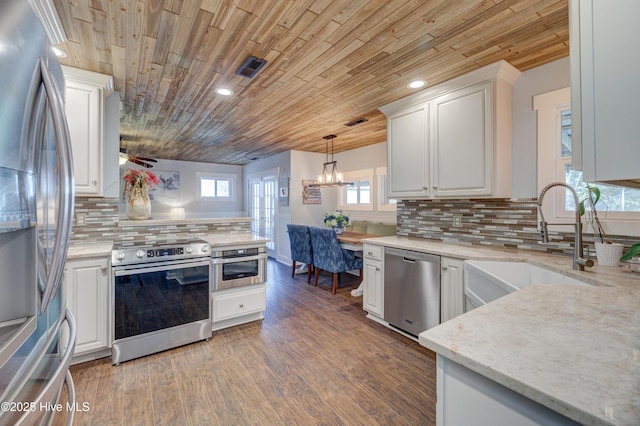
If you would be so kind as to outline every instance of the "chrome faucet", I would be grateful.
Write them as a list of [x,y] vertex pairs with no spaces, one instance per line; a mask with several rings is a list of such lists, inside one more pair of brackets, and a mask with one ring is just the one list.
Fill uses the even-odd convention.
[[544,187],[539,195],[537,205],[541,220],[540,223],[540,227],[542,242],[548,243],[548,225],[560,225],[558,224],[550,224],[546,222],[543,214],[542,207],[543,198],[547,191],[553,187],[562,186],[570,190],[574,198],[575,204],[574,242],[573,265],[573,269],[576,270],[584,271],[585,266],[592,267],[594,264],[593,260],[584,258],[582,228],[582,223],[580,217],[580,211],[578,197],[577,193],[574,188],[567,184],[562,182],[554,182]]

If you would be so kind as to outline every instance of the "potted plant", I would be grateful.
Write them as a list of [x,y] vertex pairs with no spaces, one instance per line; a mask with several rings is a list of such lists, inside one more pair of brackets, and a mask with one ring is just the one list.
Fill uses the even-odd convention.
[[601,192],[598,187],[592,186],[586,183],[586,197],[579,202],[580,214],[586,218],[585,222],[590,226],[594,234],[595,239],[594,243],[598,264],[605,266],[618,266],[620,257],[624,248],[623,244],[617,243],[612,243],[608,240],[605,232],[599,219],[596,205],[601,197]]
[[332,228],[337,234],[341,234],[344,232],[344,228],[349,226],[350,220],[349,216],[344,212],[340,210],[329,212],[325,213],[324,219],[325,225]]
[[638,255],[640,255],[640,243],[636,243],[632,245],[631,245],[627,252],[622,255],[619,260],[623,262],[630,260],[634,257]]

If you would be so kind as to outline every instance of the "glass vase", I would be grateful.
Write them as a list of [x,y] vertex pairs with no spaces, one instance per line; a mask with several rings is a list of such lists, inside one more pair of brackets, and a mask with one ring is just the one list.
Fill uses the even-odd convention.
[[151,211],[151,206],[148,191],[140,189],[138,190],[133,190],[129,195],[129,196],[126,208],[126,213],[129,220],[142,220],[149,219]]

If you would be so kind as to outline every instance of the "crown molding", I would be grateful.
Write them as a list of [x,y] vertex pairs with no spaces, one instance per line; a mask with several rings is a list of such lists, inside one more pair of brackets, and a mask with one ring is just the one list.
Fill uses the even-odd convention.
[[32,8],[40,21],[51,44],[56,45],[60,44],[66,41],[67,39],[65,32],[56,9],[52,0],[28,0]]

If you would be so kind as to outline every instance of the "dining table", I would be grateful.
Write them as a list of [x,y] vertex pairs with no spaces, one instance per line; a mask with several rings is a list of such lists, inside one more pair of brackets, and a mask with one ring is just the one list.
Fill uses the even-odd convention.
[[[350,250],[355,252],[356,256],[362,256],[363,248],[363,244],[362,240],[369,238],[374,238],[378,235],[345,231],[341,234],[337,234],[337,238],[339,242],[341,247],[344,249]],[[362,296],[365,283],[364,278],[357,288],[351,291],[351,295],[354,297]]]

